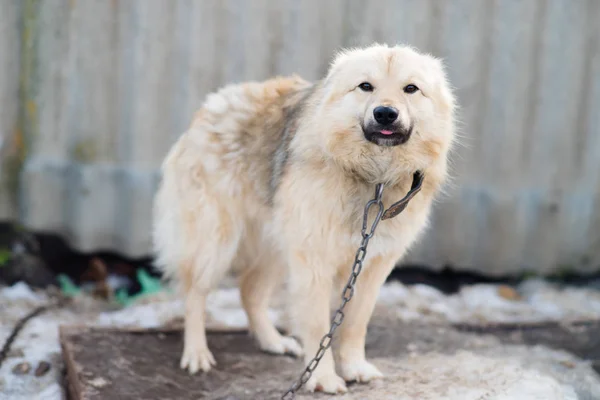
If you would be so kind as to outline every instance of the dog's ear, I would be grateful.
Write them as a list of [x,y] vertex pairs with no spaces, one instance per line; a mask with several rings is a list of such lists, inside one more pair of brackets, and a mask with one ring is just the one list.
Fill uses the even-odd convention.
[[391,47],[386,43],[375,42],[369,45],[361,47],[362,46],[346,47],[340,48],[335,51],[329,66],[327,73],[325,77],[322,81],[324,86],[329,86],[332,76],[341,68],[345,65],[347,61],[355,55],[360,52],[375,50],[380,49],[390,49]]
[[375,43],[367,47],[352,47],[340,48],[336,50],[329,65],[327,73],[323,81],[324,85],[328,84],[332,76],[346,63],[349,58],[356,53],[364,50],[368,48],[379,47],[382,45]]
[[325,77],[323,80],[323,85],[326,86],[330,85],[331,78],[335,73],[345,62],[349,57],[351,53],[357,50],[356,48],[340,48],[335,52],[333,57],[330,63]]
[[448,79],[445,65],[443,59],[427,54],[428,57],[432,60],[432,64],[436,71],[433,75],[439,79],[434,84],[435,90],[438,91],[439,96],[436,96],[439,100],[442,112],[452,115],[455,111],[456,107],[456,99]]

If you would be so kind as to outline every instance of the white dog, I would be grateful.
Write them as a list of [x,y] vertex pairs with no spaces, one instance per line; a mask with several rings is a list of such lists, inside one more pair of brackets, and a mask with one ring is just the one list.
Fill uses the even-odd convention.
[[336,57],[324,79],[312,84],[294,76],[228,86],[208,96],[187,130],[169,152],[162,167],[162,181],[156,197],[154,216],[154,239],[157,262],[168,276],[176,279],[185,297],[185,336],[181,367],[193,372],[208,371],[216,361],[207,346],[204,319],[206,297],[230,269],[238,273],[242,301],[259,346],[268,352],[302,354],[302,348],[293,338],[281,335],[266,315],[270,297],[276,285],[286,277],[292,333],[302,342],[306,362],[311,360],[330,325],[331,312],[347,280],[361,239],[360,235],[364,204],[373,197],[376,183],[385,183],[383,201],[387,207],[409,192],[414,172],[421,171],[425,177],[422,189],[398,217],[381,221],[368,249],[364,269],[357,283],[356,294],[346,308],[344,322],[339,329],[339,344],[335,362],[331,351],[327,352],[306,385],[309,390],[319,389],[329,393],[346,392],[346,381],[366,382],[383,375],[365,359],[365,335],[380,286],[426,225],[432,202],[446,176],[448,154],[454,139],[455,103],[440,60],[407,47],[377,45],[343,52]]

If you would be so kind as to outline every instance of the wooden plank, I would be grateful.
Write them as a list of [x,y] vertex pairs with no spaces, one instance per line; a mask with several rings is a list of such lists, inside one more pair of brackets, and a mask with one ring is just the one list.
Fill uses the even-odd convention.
[[[182,342],[181,327],[147,330],[98,329],[87,327],[62,327],[60,336],[67,372],[69,392],[73,400],[90,400],[132,398],[149,400],[226,399],[278,399],[281,395],[298,376],[303,366],[301,360],[286,356],[274,356],[261,352],[245,330],[213,330],[208,333],[208,342],[218,364],[210,373],[192,376],[181,370],[178,365]],[[412,323],[408,324],[395,320],[386,320],[380,317],[370,326],[367,338],[367,355],[375,365],[388,367],[384,371],[389,377],[384,380],[365,385],[350,384],[350,393],[343,399],[372,399],[389,398],[395,385],[404,385],[410,357],[413,353],[428,354],[432,353],[451,354],[460,351],[504,353],[503,344],[545,345],[555,349],[564,349],[592,362],[598,371],[600,356],[600,321],[587,321],[568,324],[551,323],[524,325],[520,324],[480,326],[459,325],[455,326]],[[324,399],[330,396],[301,391],[296,399]]]

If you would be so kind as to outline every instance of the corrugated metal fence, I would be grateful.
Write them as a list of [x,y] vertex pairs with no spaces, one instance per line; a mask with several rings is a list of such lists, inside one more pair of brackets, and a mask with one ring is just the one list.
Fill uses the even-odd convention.
[[342,46],[383,42],[405,42],[444,58],[460,101],[464,144],[454,162],[455,186],[437,208],[427,239],[411,254],[410,260],[439,266],[447,262],[470,268],[500,272],[533,268],[544,272],[565,267],[586,270],[600,264],[600,0],[402,0],[378,1],[316,0],[254,1],[233,0],[0,0],[0,150],[4,183],[0,196],[0,217],[18,219],[31,228],[61,232],[80,250],[113,249],[132,255],[147,254],[150,246],[151,204],[157,181],[157,168],[171,143],[184,129],[206,93],[226,83],[296,72],[312,80],[322,76],[335,49]]

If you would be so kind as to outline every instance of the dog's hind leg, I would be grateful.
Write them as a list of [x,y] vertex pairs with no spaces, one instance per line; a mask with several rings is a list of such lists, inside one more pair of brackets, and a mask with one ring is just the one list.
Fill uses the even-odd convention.
[[223,209],[216,207],[209,207],[205,204],[202,212],[195,213],[191,219],[191,225],[198,231],[194,235],[186,234],[186,240],[192,240],[196,245],[193,260],[181,266],[179,273],[182,282],[185,295],[185,316],[184,349],[180,364],[181,368],[186,369],[192,374],[200,370],[209,371],[216,362],[207,345],[205,329],[205,317],[206,299],[212,289],[216,287],[222,278],[230,269],[237,252],[243,228],[241,225],[233,223],[234,219]]
[[181,369],[187,369],[192,375],[201,370],[205,372],[210,370],[212,366],[216,365],[215,359],[208,347],[205,328],[205,307],[208,291],[199,290],[191,287],[187,292],[185,302],[184,350],[181,358],[180,365]]
[[203,243],[201,254],[194,262],[195,267],[190,272],[190,281],[185,283],[184,289],[185,293],[184,349],[180,364],[181,369],[186,369],[193,374],[200,370],[207,372],[217,363],[208,347],[206,338],[205,317],[206,299],[210,292],[218,283],[223,276],[230,268],[235,252],[235,248],[232,243],[213,243]]
[[302,355],[302,348],[295,339],[281,335],[277,330],[269,318],[268,313],[269,301],[284,269],[284,265],[278,265],[274,262],[272,257],[263,257],[259,263],[248,268],[244,271],[240,278],[240,288],[242,304],[247,314],[249,320],[250,330],[258,342],[261,349],[269,353],[282,354],[288,353],[297,356]]

